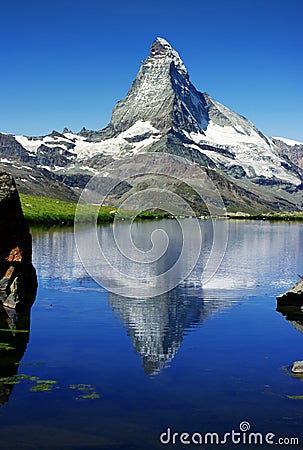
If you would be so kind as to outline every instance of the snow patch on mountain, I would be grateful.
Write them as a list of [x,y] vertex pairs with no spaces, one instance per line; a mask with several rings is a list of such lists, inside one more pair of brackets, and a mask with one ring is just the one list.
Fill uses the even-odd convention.
[[207,127],[205,131],[205,139],[206,139],[217,144],[223,145],[240,146],[244,144],[250,144],[264,148],[269,147],[267,144],[254,129],[249,130],[249,133],[245,132],[242,127],[238,124],[235,126],[222,126],[218,125],[211,121]]
[[[50,135],[35,138],[24,136],[14,136],[17,142],[19,142],[29,153],[36,154],[38,149],[41,145],[45,145],[48,147],[60,147],[65,150],[68,144],[74,144],[74,140],[79,136],[74,135],[70,133],[70,137],[63,137],[65,136],[57,134],[59,135],[54,137]],[[69,152],[73,153],[73,149],[69,147]]]
[[[81,160],[89,159],[97,155],[110,156],[115,159],[119,159],[126,154],[134,154],[139,152],[148,146],[158,141],[161,136],[158,130],[148,121],[138,120],[134,125],[117,135],[116,137],[99,141],[93,141],[89,140],[84,136],[74,134],[70,132],[53,136],[51,135],[35,138],[23,136],[15,136],[16,141],[21,144],[23,148],[29,152],[29,156],[34,156],[38,154],[38,150],[42,145],[50,149],[56,148],[59,155],[66,151],[70,152],[70,162],[74,158]],[[56,166],[51,167],[47,165],[39,165],[43,168],[56,171],[60,170],[63,166]]]
[[[196,144],[186,144],[192,148],[198,150],[214,161],[224,165],[230,168],[236,164],[241,165],[245,171],[248,177],[254,177],[277,178],[284,182],[293,184],[297,186],[301,184],[301,180],[294,174],[285,169],[282,164],[285,161],[274,152],[274,145],[269,139],[257,132],[253,126],[248,130],[246,125],[245,133],[241,124],[237,123],[233,126],[221,126],[211,121],[205,130],[205,134],[197,133],[183,133]],[[214,146],[219,150],[215,151],[202,149],[198,146],[204,144]],[[220,147],[225,150],[234,155],[234,159],[224,155],[224,152],[220,153]]]
[[[161,136],[158,130],[148,122],[138,120],[135,124],[125,131],[121,133],[116,137],[97,142],[88,141],[84,136],[72,135],[75,142],[74,152],[76,153],[79,160],[89,159],[97,155],[107,155],[118,159],[125,154],[133,154],[137,153],[146,147],[158,141]],[[71,133],[67,133],[68,137],[72,137]]]
[[297,141],[295,140],[282,137],[273,137],[273,139],[279,140],[283,142],[287,145],[292,146],[299,145],[303,145],[303,142]]

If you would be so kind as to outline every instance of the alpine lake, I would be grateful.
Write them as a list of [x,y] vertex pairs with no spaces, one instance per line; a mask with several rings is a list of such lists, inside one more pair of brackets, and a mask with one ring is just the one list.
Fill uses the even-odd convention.
[[[128,294],[132,288],[137,292],[136,279],[141,282],[145,275],[126,258],[122,267],[133,277],[112,278],[112,286],[125,285],[120,295],[107,290],[89,275],[78,256],[73,227],[32,228],[33,246],[33,262],[37,272],[39,284],[36,299],[26,326],[7,332],[1,326],[0,423],[0,448],[4,450],[94,450],[98,449],[137,450],[198,448],[271,448],[272,444],[284,448],[303,448],[303,378],[292,375],[290,367],[295,360],[303,359],[303,313],[299,307],[277,311],[276,297],[293,285],[303,271],[303,226],[299,223],[240,220],[216,221],[216,239],[219,243],[218,250],[213,248],[214,228],[212,220],[199,220],[202,239],[202,248],[199,260],[186,279],[167,292],[136,299]],[[168,264],[176,261],[176,254],[181,248],[182,235],[179,222],[175,220],[133,222],[132,239],[143,252],[151,249],[151,234],[158,229],[164,230],[171,243],[167,248],[168,256],[152,269],[167,271]],[[182,255],[185,267],[199,239],[190,219],[183,219],[183,226],[188,230],[186,246],[190,250]],[[97,230],[102,246],[115,260],[112,238],[113,225],[104,225]],[[201,276],[206,259],[212,252],[216,263],[209,281],[202,285]],[[87,253],[94,253],[90,245],[90,237],[96,229],[83,226],[82,237],[87,244]],[[100,277],[111,283],[111,268],[100,265]],[[115,225],[122,234],[126,223]]]

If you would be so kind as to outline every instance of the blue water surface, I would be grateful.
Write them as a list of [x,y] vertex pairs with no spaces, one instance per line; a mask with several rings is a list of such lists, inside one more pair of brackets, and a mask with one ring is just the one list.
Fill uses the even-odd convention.
[[[168,448],[270,448],[266,443],[250,446],[246,443],[182,444],[178,436],[184,431],[189,434],[215,432],[221,436],[233,430],[239,432],[241,423],[248,422],[248,432],[273,433],[275,444],[280,437],[297,437],[299,445],[279,444],[279,448],[303,448],[303,402],[290,396],[303,396],[303,380],[290,374],[290,366],[294,360],[303,359],[303,326],[297,316],[295,320],[276,311],[276,297],[294,283],[303,271],[303,226],[299,224],[243,221],[229,222],[229,236],[226,254],[217,272],[205,286],[199,284],[199,262],[191,276],[172,291],[150,299],[123,297],[107,291],[90,278],[79,260],[74,243],[73,230],[68,228],[46,229],[33,228],[33,259],[39,282],[37,297],[32,309],[29,341],[23,356],[16,366],[15,372],[26,376],[17,384],[6,386],[7,394],[0,408],[1,449],[10,450],[41,449],[49,450],[132,449],[136,450]],[[134,233],[149,235],[155,226],[172,229],[171,221],[137,223]],[[50,390],[34,389],[44,380],[49,383]],[[160,443],[160,436],[163,432],[169,443]],[[179,435],[169,439],[168,428]],[[200,221],[203,228],[212,227],[205,221]],[[205,250],[211,248],[205,234]],[[108,231],[103,226],[102,235]]]

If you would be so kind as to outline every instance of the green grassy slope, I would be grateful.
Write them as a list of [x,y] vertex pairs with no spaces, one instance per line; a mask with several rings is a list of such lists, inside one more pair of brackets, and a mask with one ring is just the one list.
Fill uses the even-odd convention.
[[[73,224],[77,205],[74,203],[70,203],[51,198],[31,196],[30,195],[20,194],[20,198],[23,212],[26,219],[30,224]],[[98,206],[90,205],[82,205],[78,213],[78,220],[84,223],[92,221],[96,215],[96,211],[99,209]],[[98,222],[103,223],[113,221],[118,208],[109,206],[102,206],[98,213]],[[167,217],[169,216],[161,212],[146,211],[135,216],[140,219],[153,219]],[[135,213],[134,211],[122,211],[118,212],[118,217],[122,219],[132,218]]]

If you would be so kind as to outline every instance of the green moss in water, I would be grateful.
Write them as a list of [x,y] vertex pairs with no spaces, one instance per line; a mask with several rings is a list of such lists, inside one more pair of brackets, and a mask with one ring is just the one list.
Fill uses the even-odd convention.
[[[57,385],[57,381],[52,379],[40,379],[40,377],[23,374],[19,374],[9,377],[4,377],[0,378],[0,383],[11,385],[19,384],[23,381],[27,382],[32,384],[29,389],[30,392],[47,392],[51,391],[55,389],[59,389],[61,388]],[[76,400],[92,400],[100,398],[100,395],[95,391],[95,387],[89,384],[73,384],[69,385],[70,390],[78,391],[78,396],[73,398]]]
[[10,345],[11,344],[5,343],[0,343],[0,351],[3,350],[15,350],[15,348]]
[[73,384],[69,386],[70,388],[71,389],[81,391],[91,391],[95,389],[92,385],[86,384]]
[[95,392],[90,393],[92,394],[84,394],[77,397],[76,396],[76,400],[87,399],[93,400],[101,397],[100,396],[100,395]]
[[60,387],[56,386],[57,382],[56,380],[44,380],[36,377],[34,378],[36,379],[31,381],[36,381],[36,385],[35,385],[30,388],[30,392],[43,392],[50,391],[55,387],[57,390]]
[[0,332],[7,332],[15,334],[16,333],[29,333],[29,330],[14,329],[8,328],[6,329],[0,329]]
[[11,377],[4,377],[0,378],[0,383],[3,383],[9,385],[13,385],[21,383],[19,382],[21,381],[17,378],[13,376]]
[[287,395],[287,398],[295,400],[303,400],[303,395],[292,395],[294,396]]
[[31,392],[42,392],[51,391],[53,389],[53,385],[47,384],[38,384],[33,386],[29,389],[30,391]]
[[5,377],[0,378],[0,382],[6,384],[20,384],[21,381],[24,380],[36,381],[37,377],[34,377],[23,374],[16,374],[16,375]]
[[95,391],[95,387],[89,384],[72,384],[68,387],[73,390],[76,390],[81,394],[74,398],[76,400],[92,400],[100,398],[100,395]]
[[44,384],[53,385],[57,384],[57,381],[55,380],[44,380],[38,379],[37,382],[37,384]]

